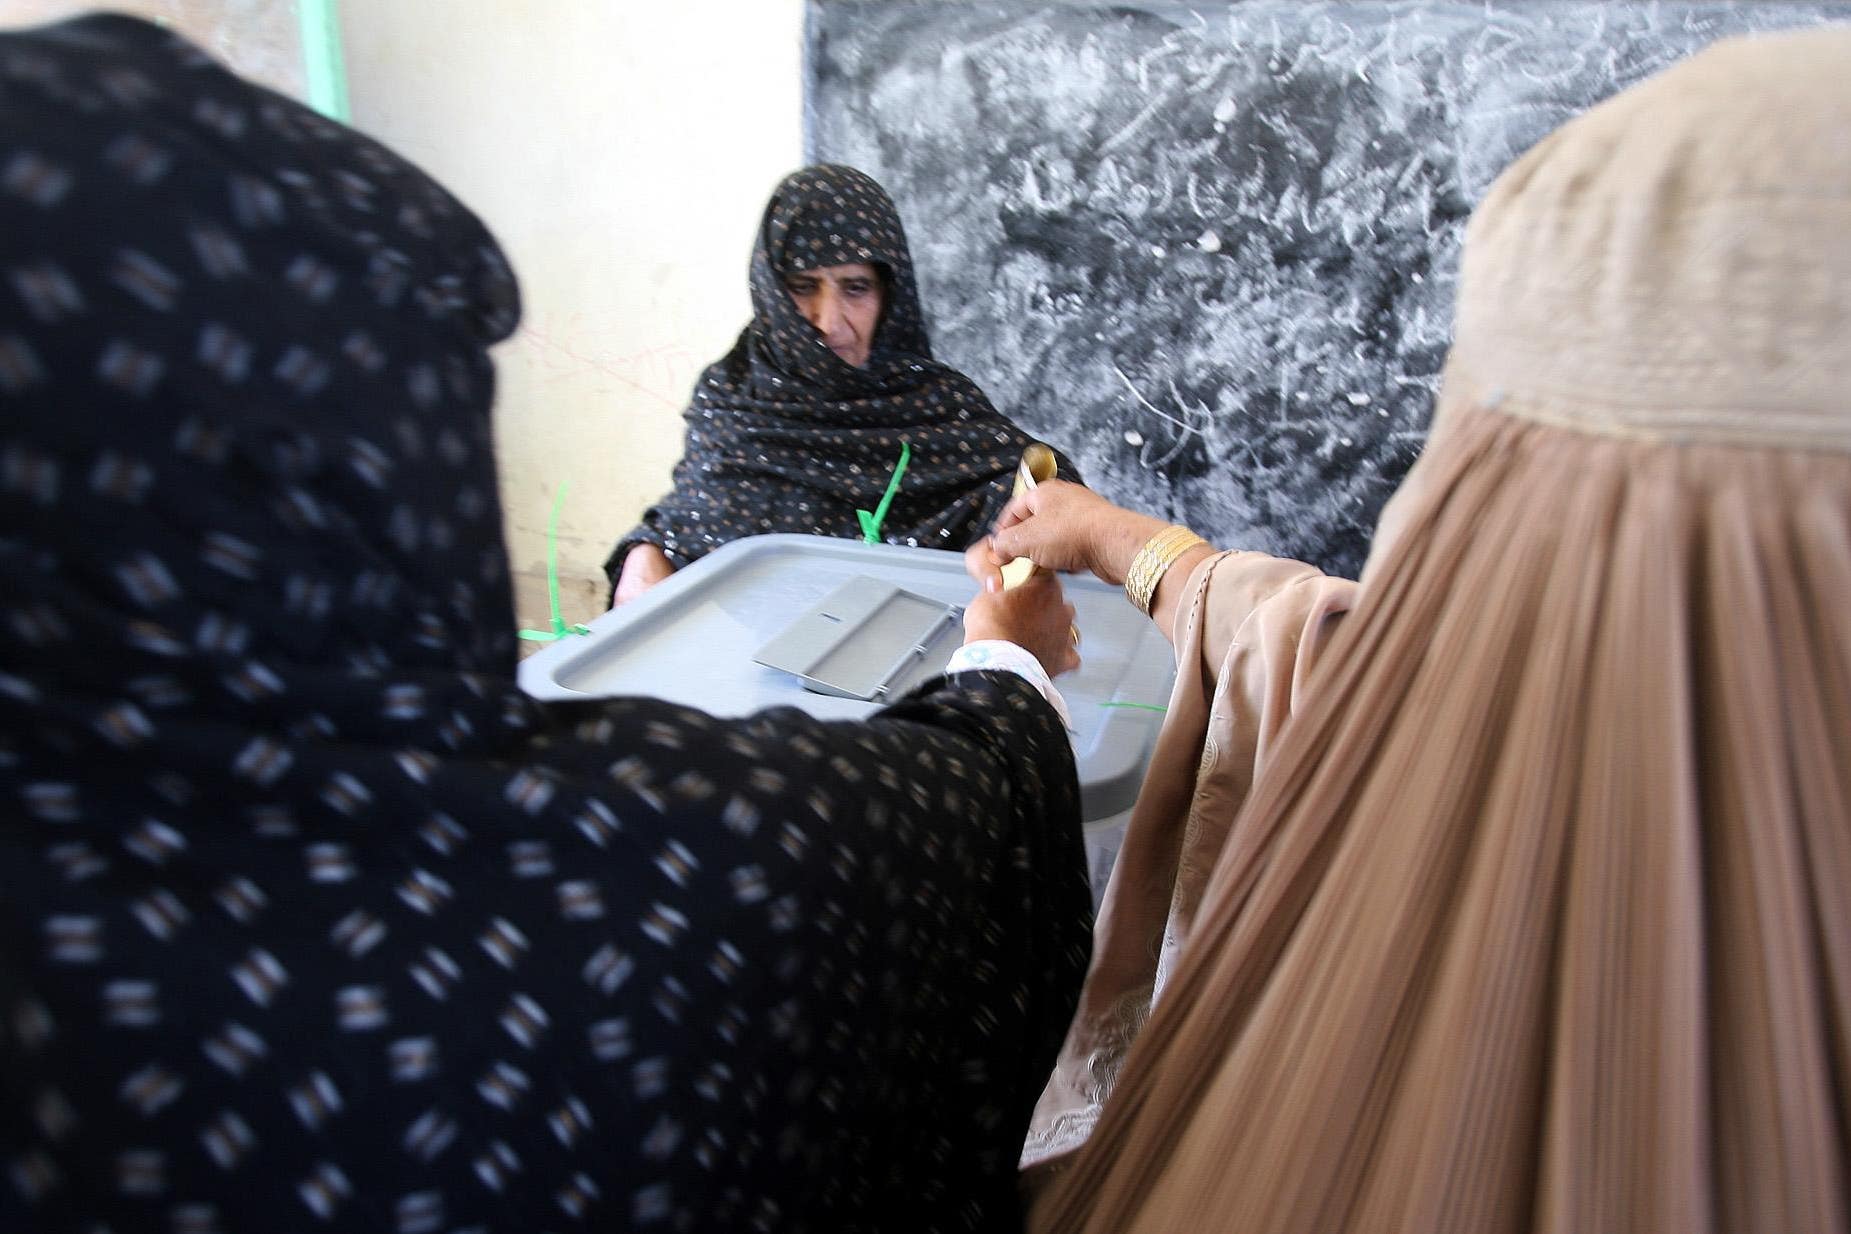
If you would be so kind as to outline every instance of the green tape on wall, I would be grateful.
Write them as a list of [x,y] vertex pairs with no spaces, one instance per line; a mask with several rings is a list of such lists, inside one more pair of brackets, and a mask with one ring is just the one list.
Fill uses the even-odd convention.
[[309,104],[324,115],[344,123],[349,120],[347,90],[340,36],[337,0],[299,0],[298,6],[301,36],[304,52]]

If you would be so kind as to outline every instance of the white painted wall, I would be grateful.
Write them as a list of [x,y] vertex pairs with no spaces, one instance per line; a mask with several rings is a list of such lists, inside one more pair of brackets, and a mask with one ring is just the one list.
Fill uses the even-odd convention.
[[558,541],[563,617],[586,620],[608,605],[600,565],[616,538],[665,487],[682,442],[680,414],[699,369],[723,353],[750,315],[746,279],[752,236],[769,189],[801,160],[801,0],[689,0],[647,5],[628,0],[350,0],[341,7],[352,122],[431,172],[481,216],[503,244],[521,280],[526,312],[518,335],[498,350],[497,443],[521,626],[545,627],[549,617],[544,585],[545,525],[556,485],[570,484]]

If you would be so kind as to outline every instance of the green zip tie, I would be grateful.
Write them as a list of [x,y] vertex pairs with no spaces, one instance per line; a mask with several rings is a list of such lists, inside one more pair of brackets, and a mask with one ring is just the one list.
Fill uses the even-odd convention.
[[1167,712],[1167,706],[1154,705],[1125,701],[1109,701],[1100,703],[1100,706],[1108,708],[1118,708],[1142,710],[1161,713]]
[[345,124],[350,118],[336,0],[298,0],[299,29],[304,55],[308,101],[309,105],[328,118]]
[[568,487],[563,481],[557,490],[548,522],[546,548],[546,569],[552,628],[548,631],[522,629],[517,632],[520,638],[535,641],[555,641],[569,634],[585,635],[590,633],[589,627],[581,624],[568,625],[562,620],[557,573],[557,524]]
[[856,511],[866,544],[880,544],[880,529],[909,461],[910,455],[910,445],[903,440],[901,453],[885,492],[876,509],[873,513],[860,509]]

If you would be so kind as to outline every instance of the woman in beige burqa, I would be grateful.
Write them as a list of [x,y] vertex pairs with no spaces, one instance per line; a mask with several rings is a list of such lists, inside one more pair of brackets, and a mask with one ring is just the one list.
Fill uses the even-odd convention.
[[1851,28],[1723,42],[1577,118],[1526,154],[1496,182],[1468,229],[1452,348],[1430,445],[1386,514],[1360,584],[1256,553],[1216,552],[1075,487],[1050,483],[1012,505],[975,574],[1016,555],[1125,582],[1173,636],[1181,669],[1169,717],[1106,898],[1088,989],[1028,1147],[1035,1231],[1506,1232],[1847,1230],[1851,1224],[1851,287]]

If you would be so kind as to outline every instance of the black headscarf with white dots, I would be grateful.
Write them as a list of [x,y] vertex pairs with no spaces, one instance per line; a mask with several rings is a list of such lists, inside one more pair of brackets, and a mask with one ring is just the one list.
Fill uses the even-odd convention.
[[377,143],[236,77],[182,40],[130,17],[106,15],[0,36],[0,910],[0,1230],[235,1231],[962,1230],[1019,1224],[1015,1161],[1084,976],[1091,919],[1071,746],[1052,707],[1021,677],[988,671],[941,678],[863,722],[828,722],[790,708],[727,721],[646,696],[543,704],[521,694],[490,431],[493,372],[486,350],[517,323],[516,285],[487,230],[443,189]]
[[[933,359],[906,237],[896,208],[880,185],[858,169],[824,163],[794,172],[777,187],[766,207],[751,258],[750,283],[754,316],[728,355],[703,372],[686,413],[687,436],[672,488],[621,541],[605,567],[614,582],[629,549],[639,542],[657,543],[679,567],[734,539],[776,531],[860,538],[857,510],[877,507],[906,442],[910,459],[881,530],[883,542],[960,550],[986,532],[1008,498],[1022,451],[1034,439],[998,413],[971,379]],[[786,289],[785,278],[800,271],[853,263],[872,263],[884,272],[884,310],[866,366],[857,369],[837,356],[804,318]],[[1063,456],[1062,476],[1079,478]]]

